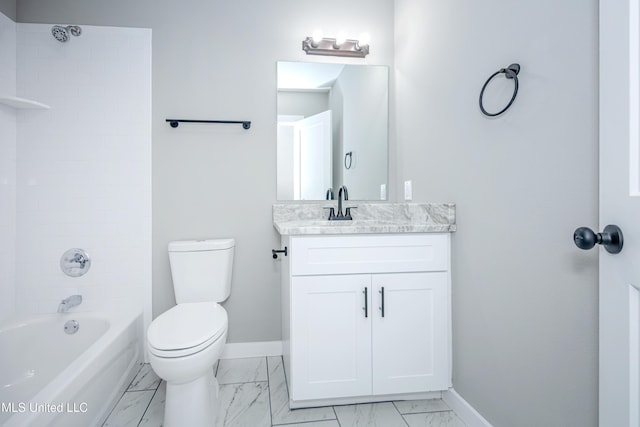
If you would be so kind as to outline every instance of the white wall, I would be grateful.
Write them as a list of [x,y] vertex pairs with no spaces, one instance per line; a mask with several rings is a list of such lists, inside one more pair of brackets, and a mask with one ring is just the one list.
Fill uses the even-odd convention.
[[[51,25],[17,24],[18,92],[20,96],[48,104],[52,109],[21,112],[18,118],[17,154],[17,282],[16,305],[19,315],[56,312],[59,300],[73,294],[83,294],[84,300],[79,310],[96,310],[133,305],[146,310],[150,319],[151,265],[151,30],[82,26],[83,34],[63,44],[51,37]],[[79,278],[71,278],[62,273],[59,266],[60,257],[66,250],[75,247],[86,249],[93,260],[90,272]]]
[[329,92],[279,91],[277,97],[277,115],[300,115],[307,117],[320,113],[329,109]]
[[344,115],[344,102],[342,90],[340,84],[334,84],[329,99],[329,105],[332,112],[332,162],[332,180],[334,191],[334,198],[338,198],[339,187],[344,185],[344,159],[343,155],[344,151],[343,147]]
[[[294,0],[213,2],[208,0],[193,0],[188,3],[165,0],[112,0],[19,0],[17,19],[21,22],[79,22],[88,24],[145,27],[153,29],[153,305],[156,316],[175,304],[167,253],[167,243],[172,240],[231,236],[237,238],[231,296],[224,304],[229,316],[229,342],[280,340],[280,264],[271,258],[271,249],[279,246],[279,236],[272,226],[271,209],[276,200],[276,64],[278,60],[378,64],[391,66],[393,59],[393,0],[325,1],[320,5]],[[342,30],[355,39],[362,31],[371,33],[371,53],[365,60],[307,56],[301,49],[302,40],[320,27],[328,37]],[[182,118],[252,120],[252,128],[247,132],[239,126],[182,125],[177,129],[170,128],[164,119],[175,116]]]
[[[13,314],[16,275],[15,270],[16,228],[16,112],[13,108],[0,104],[0,322]],[[16,23],[0,12],[0,96],[15,96],[16,92]]]
[[[453,237],[453,387],[496,427],[531,426],[595,426],[597,422],[597,251],[587,254],[575,248],[572,239],[574,229],[583,225],[598,227],[598,92],[597,75],[598,5],[596,0],[487,1],[459,0],[396,0],[395,68],[397,96],[397,188],[399,195],[404,179],[413,179],[414,201],[449,201],[456,202],[458,230]],[[513,107],[499,118],[489,119],[480,114],[477,95],[488,76],[513,62],[521,63],[520,90]],[[507,94],[510,82],[499,78],[490,95]]]

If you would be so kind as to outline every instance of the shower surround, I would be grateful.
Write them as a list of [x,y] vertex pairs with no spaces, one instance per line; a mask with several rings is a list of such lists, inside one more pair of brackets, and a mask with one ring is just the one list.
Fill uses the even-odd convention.
[[[123,308],[133,306],[144,312],[146,324],[150,321],[151,311],[151,31],[146,29],[82,26],[82,34],[62,44],[52,36],[52,24],[16,24],[17,96],[38,101],[52,107],[47,110],[22,110],[15,113],[17,134],[15,164],[16,186],[16,216],[14,309],[17,317],[55,312],[61,299],[74,294],[83,294],[83,304],[73,310],[88,311]],[[75,279],[64,275],[59,268],[59,257],[69,248],[84,248],[91,255],[92,267],[87,275]]]
[[[0,322],[13,315],[16,274],[15,272],[16,222],[16,113],[14,109],[0,104]],[[4,15],[0,13],[0,94],[9,95],[14,95],[16,91],[16,23]]]

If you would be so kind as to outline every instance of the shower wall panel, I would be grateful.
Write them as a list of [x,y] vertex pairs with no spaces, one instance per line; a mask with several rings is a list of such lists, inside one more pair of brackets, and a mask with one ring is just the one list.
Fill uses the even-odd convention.
[[[13,108],[0,104],[0,321],[10,317],[14,311],[14,297],[16,276],[15,271],[16,231],[16,112]],[[0,12],[0,96],[14,96],[16,92],[16,24]]]
[[[82,294],[85,300],[77,310],[96,310],[115,309],[131,305],[144,309],[149,322],[151,310],[151,31],[146,29],[82,26],[82,34],[62,44],[51,36],[52,25],[34,24],[17,24],[17,89],[19,95],[50,105],[51,109],[20,113],[17,119],[17,267],[16,307],[21,315],[55,312],[60,300],[73,294]],[[69,277],[62,273],[59,264],[60,256],[70,248],[83,248],[91,255],[92,264],[88,273],[81,277]]]

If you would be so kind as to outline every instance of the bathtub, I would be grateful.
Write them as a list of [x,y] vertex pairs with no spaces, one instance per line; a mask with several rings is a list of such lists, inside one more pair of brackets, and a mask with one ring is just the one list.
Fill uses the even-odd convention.
[[[84,427],[101,425],[139,368],[143,358],[142,349],[143,326],[142,313],[71,313],[40,316],[0,327],[0,425],[8,427],[19,426],[47,426]],[[80,327],[75,334],[65,334],[64,325],[69,320],[76,320]]]

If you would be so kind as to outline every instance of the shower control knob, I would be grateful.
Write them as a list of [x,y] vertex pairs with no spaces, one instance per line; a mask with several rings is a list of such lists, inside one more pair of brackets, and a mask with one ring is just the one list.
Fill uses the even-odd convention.
[[588,227],[581,227],[575,230],[573,238],[577,247],[586,250],[593,248],[596,244],[600,244],[604,246],[605,250],[610,253],[615,254],[619,253],[622,249],[623,245],[623,237],[621,229],[615,225],[607,225],[604,229],[602,233],[596,233]]

